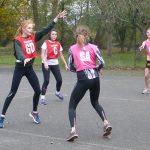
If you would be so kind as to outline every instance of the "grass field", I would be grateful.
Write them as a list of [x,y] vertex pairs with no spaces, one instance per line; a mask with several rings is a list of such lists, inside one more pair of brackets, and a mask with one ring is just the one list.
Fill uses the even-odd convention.
[[[111,57],[106,54],[106,50],[104,50],[101,52],[105,61],[105,69],[143,69],[145,65],[145,61],[146,55],[144,49],[141,53],[137,52],[136,56],[134,51],[133,51],[121,53],[120,51],[114,50],[113,49],[112,55]],[[13,55],[13,50],[10,48],[2,48],[1,46],[0,51],[0,66],[5,65],[9,65],[7,66],[14,65],[15,61],[15,59]],[[34,65],[37,67],[41,67],[41,62],[40,53],[39,55],[36,59]],[[68,57],[68,53],[64,51],[64,55],[67,61]],[[60,66],[62,67],[63,65],[61,61],[58,62],[60,62]],[[140,54],[140,58],[139,56]]]

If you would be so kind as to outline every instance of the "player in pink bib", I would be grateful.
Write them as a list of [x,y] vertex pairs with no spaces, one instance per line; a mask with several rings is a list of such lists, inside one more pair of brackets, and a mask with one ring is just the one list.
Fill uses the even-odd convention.
[[145,74],[145,87],[142,93],[143,94],[150,93],[149,84],[150,69],[150,28],[148,29],[147,30],[147,34],[146,32],[147,36],[147,40],[144,41],[140,47],[139,46],[140,52],[142,49],[146,49],[147,59],[146,59]]
[[[88,90],[89,90],[91,103],[93,107],[98,114],[102,120],[104,124],[104,131],[103,136],[107,136],[111,134],[112,127],[111,127],[109,122],[108,121],[103,108],[99,103],[98,101],[100,92],[100,80],[99,75],[104,65],[104,61],[98,48],[96,45],[88,43],[89,35],[88,37],[89,32],[87,27],[83,26],[79,26],[76,30],[76,44],[75,44],[70,47],[69,54],[69,60],[68,64],[69,70],[77,73],[77,82],[71,94],[69,105],[69,112],[68,110],[71,129],[71,131],[68,138],[67,137],[67,141],[74,141],[74,139],[78,138],[78,135],[76,131],[76,109],[79,103],[84,96],[87,91]],[[97,67],[96,65],[97,59],[99,63]]]

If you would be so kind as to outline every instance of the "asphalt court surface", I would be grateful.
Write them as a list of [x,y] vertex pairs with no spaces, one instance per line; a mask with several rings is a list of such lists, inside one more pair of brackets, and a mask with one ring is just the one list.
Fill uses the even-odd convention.
[[[70,128],[68,116],[68,105],[71,92],[76,82],[76,74],[70,72],[62,71],[63,82],[62,91],[65,97],[64,101],[60,101],[55,95],[55,80],[52,74],[46,96],[48,104],[45,106],[39,105],[38,111],[42,121],[43,122],[39,125],[34,124],[28,114],[32,109],[32,101],[33,91],[26,78],[22,79],[19,89],[10,106],[8,109],[6,116],[7,122],[5,122],[5,128],[0,129],[0,150],[66,150],[136,150],[150,150],[150,98],[150,94],[141,94],[144,84],[143,75],[143,71],[105,71],[101,79],[101,92],[99,100],[105,111],[107,116],[113,127],[111,138],[105,140],[102,136],[103,130],[103,126],[102,122],[90,104],[89,93],[87,92],[77,109],[77,131],[79,138],[73,143],[66,142],[66,139],[69,134]],[[0,68],[0,110],[1,112],[4,100],[10,89],[13,72],[13,68]],[[41,70],[36,70],[37,75],[41,85],[43,81],[43,76]]]

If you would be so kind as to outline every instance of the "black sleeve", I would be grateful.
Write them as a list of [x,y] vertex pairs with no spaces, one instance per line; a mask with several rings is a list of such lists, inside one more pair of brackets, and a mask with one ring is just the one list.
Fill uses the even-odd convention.
[[14,40],[14,55],[16,58],[16,59],[21,61],[22,63],[24,61],[25,57],[22,50],[20,42],[18,40]]
[[40,40],[43,36],[49,33],[53,28],[55,24],[54,20],[53,22],[49,23],[47,27],[42,28],[42,30],[36,32],[35,34],[35,38],[36,42]]
[[96,54],[98,60],[98,64],[99,63],[97,67],[98,71],[102,68],[103,68],[105,63],[103,58],[101,54],[99,49],[97,47]]

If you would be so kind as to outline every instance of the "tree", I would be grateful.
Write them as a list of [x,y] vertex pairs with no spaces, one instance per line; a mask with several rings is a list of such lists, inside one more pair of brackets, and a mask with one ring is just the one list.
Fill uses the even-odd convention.
[[35,29],[38,30],[39,30],[40,24],[39,20],[38,7],[38,1],[36,0],[31,0],[31,5],[33,16],[33,17],[35,24]]

